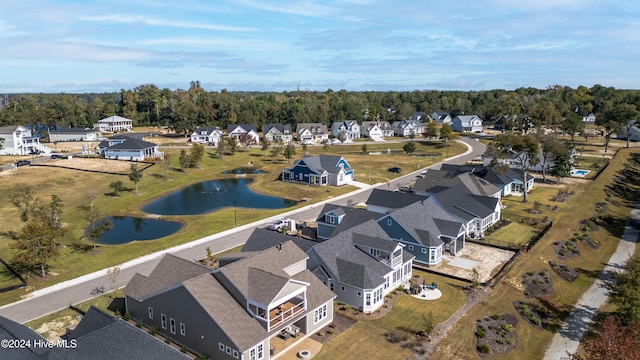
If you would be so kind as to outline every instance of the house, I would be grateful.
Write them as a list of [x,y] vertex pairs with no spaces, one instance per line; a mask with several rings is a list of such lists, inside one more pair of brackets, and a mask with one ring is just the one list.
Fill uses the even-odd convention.
[[212,359],[269,359],[280,354],[285,349],[277,349],[272,344],[272,339],[277,336],[290,337],[304,337],[314,333],[333,321],[333,300],[335,296],[318,278],[307,269],[308,256],[290,240],[263,251],[247,253],[220,259],[220,269],[212,270],[169,254],[164,256],[153,271],[147,277],[136,273],[124,289],[127,311],[135,318],[150,326],[155,326],[160,332],[189,348]]
[[31,130],[25,126],[19,125],[17,126],[8,126],[0,127],[0,139],[4,139],[4,140],[0,149],[0,155],[27,155],[39,152],[48,153],[52,151],[46,146],[41,144],[37,136],[33,136]]
[[58,142],[83,141],[98,141],[99,137],[99,131],[93,129],[85,128],[61,128],[54,130],[49,130],[49,142],[53,143]]
[[590,113],[583,117],[583,121],[589,123],[595,123],[597,117],[594,113]]
[[213,146],[217,146],[220,141],[222,137],[222,131],[214,126],[202,126],[197,128],[190,136],[190,141],[193,143],[208,144]]
[[415,194],[427,197],[439,192],[455,186],[462,185],[466,187],[472,194],[477,195],[490,197],[501,198],[501,189],[487,181],[468,172],[459,173],[442,170],[429,170],[422,178],[418,178],[415,183],[413,189]]
[[392,127],[394,131],[395,136],[403,137],[414,136],[420,136],[424,131],[424,125],[418,121],[410,120],[403,120],[401,121],[397,121],[392,123]]
[[260,137],[258,132],[255,126],[250,124],[230,124],[227,128],[227,132],[230,137],[235,137],[239,143],[245,143],[251,145],[260,143]]
[[446,209],[436,202],[429,199],[425,199],[394,211],[377,220],[379,225],[391,239],[404,245],[404,249],[415,256],[415,262],[427,265],[437,265],[442,261],[444,251],[455,255],[465,247],[466,228],[464,222],[454,215],[450,214]]
[[[521,168],[521,161],[523,158],[523,153],[519,153],[511,150],[506,155],[500,154],[496,158],[495,149],[491,147],[488,147],[482,157],[484,166],[491,166],[495,164],[493,163],[507,165],[512,168]],[[527,166],[529,171],[542,172],[544,162],[544,166],[547,171],[554,167],[553,159],[547,159],[545,164],[542,153],[539,153],[537,157],[537,162],[531,165],[527,158],[524,165]],[[572,148],[570,154],[570,163],[573,163],[576,153],[575,148]]]
[[320,144],[325,142],[329,140],[329,134],[326,125],[319,123],[298,123],[296,131],[297,135],[297,139],[303,144]]
[[321,240],[325,240],[336,234],[359,225],[370,220],[376,220],[382,216],[382,214],[362,209],[351,207],[350,206],[346,207],[334,204],[325,204],[316,220],[317,226],[317,237]]
[[273,123],[263,126],[262,130],[264,139],[270,142],[280,143],[284,144],[288,144],[292,143],[293,139],[293,134],[291,130],[291,126],[288,124],[284,124]]
[[97,124],[94,125],[94,128],[98,128],[99,132],[108,132],[129,131],[133,131],[133,120],[119,116],[113,116],[99,120]]
[[626,140],[628,136],[630,141],[640,141],[640,123],[636,120],[630,120],[627,124],[621,127],[621,131],[617,134],[617,138]]
[[523,171],[518,168],[510,168],[504,171],[497,172],[493,167],[473,165],[465,165],[443,164],[441,166],[441,170],[458,173],[468,172],[487,181],[497,187],[501,190],[501,197],[512,195],[521,195],[524,188],[528,193],[533,187],[535,178],[531,175],[527,173],[527,179],[523,184]]
[[395,192],[378,189],[374,188],[366,201],[367,209],[368,211],[382,214],[386,214],[398,209],[402,208],[417,202],[424,200],[427,196],[421,196],[413,193]]
[[361,137],[360,125],[354,120],[347,120],[349,121],[334,122],[331,127],[331,137],[338,138],[341,133],[344,133],[345,139],[351,140],[353,139],[357,139]]
[[440,111],[441,112],[436,112],[432,113],[431,118],[439,125],[447,124],[451,124],[453,119],[449,113]]
[[102,141],[98,145],[98,153],[102,155],[107,159],[137,161],[142,161],[164,157],[164,153],[160,151],[157,144],[151,143],[129,135],[116,135]]
[[410,120],[412,120],[422,122],[428,122],[431,120],[429,116],[426,112],[418,111],[411,116]]
[[294,181],[316,186],[327,186],[325,185],[340,186],[345,185],[354,180],[355,176],[354,170],[342,156],[324,155],[319,155],[315,156],[306,156],[295,162],[292,168],[283,170],[281,177],[283,181]]
[[459,132],[466,132],[481,133],[483,130],[483,121],[476,115],[457,115],[452,121],[451,126],[452,130]]
[[51,342],[44,338],[27,327],[0,316],[0,339],[29,342],[30,346],[24,348],[0,347],[0,358],[6,359],[43,360],[93,359],[102,360],[122,358],[123,354],[132,359],[142,359],[149,358],[151,353],[153,359],[168,360],[185,360],[191,358],[167,344],[158,340],[144,331],[131,324],[92,306],[82,317],[80,321],[71,332],[63,336],[56,342]]
[[478,238],[482,237],[487,228],[495,224],[500,220],[502,204],[498,198],[473,194],[464,184],[461,184],[442,191],[437,192],[425,200],[425,202],[434,202],[448,213],[454,216],[462,221],[466,230],[466,236]]
[[306,239],[302,237],[289,235],[276,231],[269,230],[265,228],[255,228],[246,241],[241,250],[241,254],[244,253],[254,252],[266,250],[270,248],[275,247],[287,241],[291,241],[299,248],[306,253],[313,246],[318,243],[318,241]]
[[390,240],[373,219],[360,225],[341,232],[327,240],[317,244],[308,251],[309,258],[308,267],[335,295],[338,302],[347,304],[366,313],[371,313],[383,306],[385,296],[400,286],[409,287],[409,281],[412,276],[412,263],[414,256],[404,250],[404,246],[397,242]]
[[361,131],[363,136],[371,138],[375,141],[379,141],[386,137],[394,137],[394,129],[388,121],[364,121],[361,126]]

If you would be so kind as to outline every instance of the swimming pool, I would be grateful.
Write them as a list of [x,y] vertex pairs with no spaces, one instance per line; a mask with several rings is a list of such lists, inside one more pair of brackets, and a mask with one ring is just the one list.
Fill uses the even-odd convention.
[[578,169],[574,169],[571,171],[571,175],[574,176],[584,177],[585,176],[591,171],[589,170]]

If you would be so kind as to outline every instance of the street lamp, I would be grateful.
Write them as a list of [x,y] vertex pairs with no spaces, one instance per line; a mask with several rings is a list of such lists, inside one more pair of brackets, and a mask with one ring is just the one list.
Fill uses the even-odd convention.
[[233,201],[234,207],[234,227],[238,226],[237,225],[237,216],[236,201]]

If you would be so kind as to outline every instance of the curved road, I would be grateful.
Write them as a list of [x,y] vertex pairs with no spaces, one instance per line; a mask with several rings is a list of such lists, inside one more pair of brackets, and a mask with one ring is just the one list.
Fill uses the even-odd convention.
[[[148,275],[157,264],[162,255],[166,253],[172,253],[185,259],[196,260],[206,256],[206,248],[209,247],[214,254],[242,245],[254,229],[267,223],[279,217],[288,217],[298,219],[315,219],[318,215],[324,204],[330,202],[344,205],[366,201],[372,188],[394,189],[415,181],[415,176],[423,169],[419,169],[414,172],[410,173],[386,183],[369,186],[344,195],[252,223],[237,227],[184,244],[138,258],[125,263],[118,266],[120,270],[114,280],[109,274],[109,269],[105,269],[54,285],[50,287],[34,291],[25,299],[0,307],[0,315],[20,323],[25,323],[100,295],[100,290],[108,291],[125,286],[136,273]],[[465,143],[469,149],[466,153],[446,159],[449,162],[462,163],[481,156],[485,150],[485,146],[481,143],[468,138],[461,138],[459,142]],[[439,168],[441,162],[426,168]]]

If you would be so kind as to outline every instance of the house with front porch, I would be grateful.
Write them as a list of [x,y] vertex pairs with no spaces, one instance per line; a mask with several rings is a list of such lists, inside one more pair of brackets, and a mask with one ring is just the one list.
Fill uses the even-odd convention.
[[297,140],[302,144],[321,144],[327,142],[329,139],[329,133],[326,125],[319,123],[299,123],[296,130],[297,136]]
[[217,146],[221,139],[223,134],[221,130],[214,126],[202,126],[197,128],[191,135],[189,140],[193,143],[206,144],[214,146]]
[[359,225],[370,220],[376,220],[384,215],[363,209],[347,206],[343,206],[329,203],[324,205],[319,215],[316,219],[317,227],[317,238],[320,240],[325,240],[336,234]]
[[525,182],[523,182],[523,171],[518,168],[510,168],[505,170],[499,171],[491,167],[476,165],[467,165],[441,164],[441,170],[456,173],[461,173],[466,172],[483,179],[500,189],[501,193],[501,197],[512,195],[522,195],[525,189],[528,193],[533,187],[535,178],[531,175],[527,173],[527,177]]
[[466,132],[481,133],[483,130],[483,120],[476,115],[457,115],[452,121],[451,126],[452,130],[459,132]]
[[415,183],[413,188],[414,194],[427,197],[439,192],[455,186],[462,185],[466,187],[472,194],[483,196],[493,197],[501,199],[501,189],[482,178],[476,176],[469,172],[453,172],[442,170],[435,170],[431,169],[422,178],[418,178]]
[[393,122],[392,126],[394,130],[394,135],[401,137],[408,137],[412,136],[420,137],[424,131],[424,126],[421,122],[413,120],[403,120],[399,121]]
[[336,295],[336,300],[341,303],[347,304],[365,313],[371,313],[383,306],[385,296],[400,286],[408,288],[412,273],[412,263],[414,256],[403,249],[405,245],[391,240],[374,220],[370,220],[364,223],[341,232],[327,240],[319,243],[309,250],[308,268]]
[[238,143],[242,143],[252,145],[260,143],[260,137],[258,132],[255,126],[251,124],[229,124],[227,128],[227,133],[229,137],[235,137],[238,141]]
[[93,126],[101,132],[110,132],[129,131],[133,131],[133,120],[123,117],[115,115],[115,116],[108,117],[100,120]]
[[138,138],[126,135],[116,135],[104,140],[98,144],[98,154],[103,155],[105,159],[136,161],[142,161],[154,159],[161,159],[164,157],[164,153],[159,150],[159,145],[145,141]]
[[124,289],[126,309],[131,316],[188,348],[211,359],[269,359],[279,355],[287,349],[276,347],[276,337],[293,337],[303,338],[318,331],[333,321],[333,301],[336,296],[312,273],[307,268],[308,256],[290,240],[263,251],[237,254],[220,259],[221,268],[214,270],[169,254],[164,256],[153,271],[147,276],[136,273]]
[[447,124],[451,124],[453,120],[452,116],[447,112],[438,111],[433,113],[432,112],[431,118],[439,125]]
[[388,121],[364,121],[361,126],[361,131],[363,136],[368,137],[374,140],[381,140],[387,137],[394,137],[394,129]]
[[53,130],[49,130],[49,142],[53,143],[60,142],[85,141],[98,141],[99,137],[99,131],[93,129],[85,128],[60,128]]
[[347,184],[355,179],[355,174],[354,170],[349,164],[344,157],[331,155],[319,155],[315,156],[306,156],[294,163],[293,167],[282,171],[281,178],[283,181],[296,182],[301,182],[309,185],[318,186],[324,186],[328,185],[337,186],[341,186]]
[[334,122],[331,127],[331,136],[337,139],[342,132],[346,140],[350,140],[357,139],[361,137],[361,128],[357,121],[353,120]]
[[46,146],[40,143],[40,139],[36,136],[33,135],[31,130],[25,126],[21,125],[9,126],[0,127],[0,139],[3,139],[0,150],[0,155],[28,155],[37,152],[49,153],[51,150]]
[[262,131],[264,139],[270,142],[274,143],[291,144],[293,140],[293,135],[290,124],[271,123],[264,126]]

